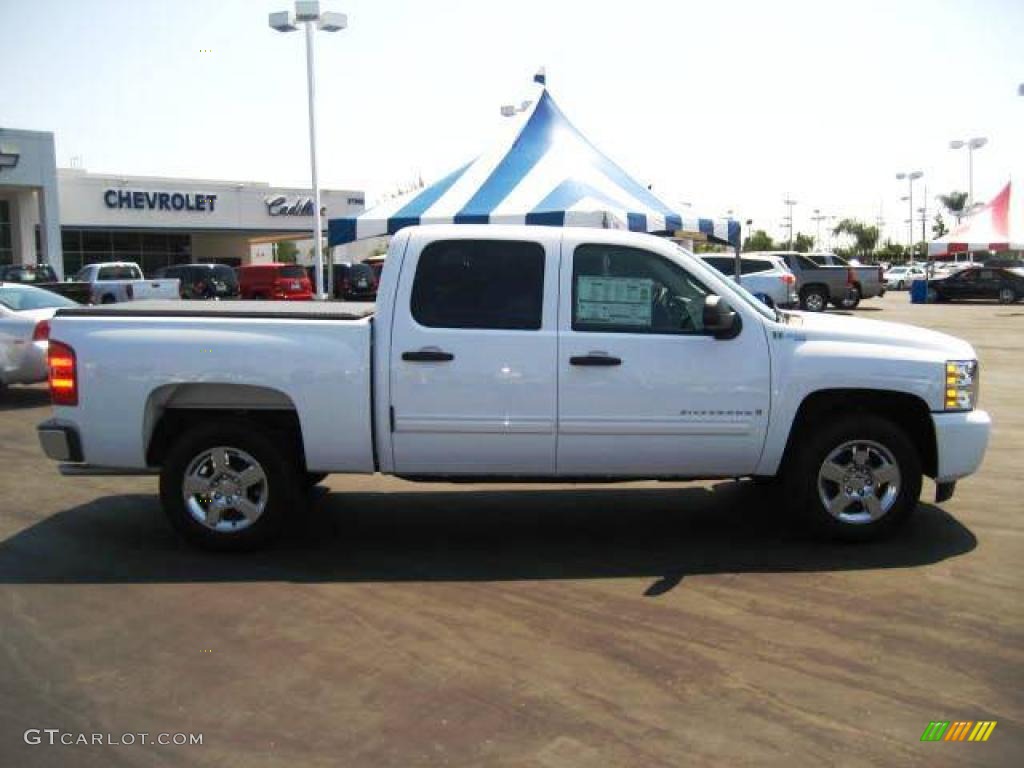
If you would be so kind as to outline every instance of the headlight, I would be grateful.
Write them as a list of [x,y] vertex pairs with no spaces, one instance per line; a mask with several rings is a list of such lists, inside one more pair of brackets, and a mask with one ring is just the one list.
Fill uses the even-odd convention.
[[977,403],[979,387],[979,366],[976,360],[967,361],[947,361],[945,368],[944,402],[946,411],[966,411],[973,410]]

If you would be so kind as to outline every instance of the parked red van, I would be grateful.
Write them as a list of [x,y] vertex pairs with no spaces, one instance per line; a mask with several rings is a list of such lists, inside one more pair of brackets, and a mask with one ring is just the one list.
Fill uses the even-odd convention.
[[291,264],[271,263],[245,265],[238,267],[240,298],[245,299],[288,300],[313,300],[313,288],[303,267]]

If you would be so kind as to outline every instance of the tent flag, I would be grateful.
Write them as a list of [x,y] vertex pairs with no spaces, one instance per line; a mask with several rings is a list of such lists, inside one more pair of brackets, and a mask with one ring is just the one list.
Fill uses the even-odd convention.
[[641,232],[671,233],[681,231],[702,233],[713,241],[739,246],[741,225],[735,220],[702,218],[676,212],[597,149],[568,121],[546,88],[543,76],[535,80],[540,94],[519,116],[496,146],[431,185],[387,201],[357,216],[331,219],[328,224],[328,242],[332,247],[368,237],[393,234],[405,227],[419,224],[464,223],[520,224],[617,228]]
[[1024,250],[1024,192],[1019,191],[1019,184],[1010,181],[996,197],[966,218],[949,233],[929,243],[928,248],[929,257],[942,259],[952,254],[976,251],[993,251]]

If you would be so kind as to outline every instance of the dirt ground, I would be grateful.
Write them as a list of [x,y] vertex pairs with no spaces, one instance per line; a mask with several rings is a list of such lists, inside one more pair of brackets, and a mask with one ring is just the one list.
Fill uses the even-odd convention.
[[[954,500],[936,506],[929,482],[913,523],[891,540],[861,547],[811,541],[786,524],[777,502],[749,482],[528,487],[415,485],[387,478],[329,478],[306,528],[275,550],[239,557],[199,553],[178,542],[161,516],[152,478],[62,478],[39,450],[33,428],[49,414],[45,391],[13,388],[0,404],[0,765],[437,766],[843,765],[1024,765],[1024,528],[1020,465],[1024,452],[1024,305],[911,306],[904,292],[866,303],[857,316],[910,322],[963,336],[975,344],[982,362],[982,404],[994,417],[993,439],[981,473],[960,483]],[[203,745],[61,745],[25,744],[26,729],[55,729],[72,734],[202,733]],[[921,734],[931,720],[998,721],[987,743],[920,743]]]

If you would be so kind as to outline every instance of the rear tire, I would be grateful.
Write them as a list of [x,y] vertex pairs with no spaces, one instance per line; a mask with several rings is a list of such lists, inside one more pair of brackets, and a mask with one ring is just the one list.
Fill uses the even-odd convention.
[[921,463],[916,447],[900,427],[887,419],[863,413],[853,413],[836,417],[828,426],[803,434],[786,470],[786,497],[792,500],[794,510],[812,531],[829,538],[851,541],[866,541],[884,536],[906,521],[917,505],[922,485]]
[[1004,304],[1012,304],[1017,300],[1017,296],[1015,292],[1012,288],[1002,288],[999,290],[998,299],[999,303]]
[[802,290],[800,296],[800,303],[801,309],[805,311],[818,312],[824,311],[828,303],[828,295],[826,289],[816,286],[812,286]]
[[281,448],[291,443],[237,421],[223,421],[195,427],[185,432],[169,450],[160,475],[160,492],[162,507],[174,529],[191,544],[202,548],[223,551],[251,550],[266,544],[280,534],[286,523],[297,518],[307,502],[304,476],[296,461]]
[[855,286],[849,290],[850,291],[848,295],[834,302],[834,305],[838,308],[846,310],[855,310],[861,301],[861,296],[860,289]]

